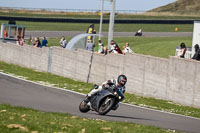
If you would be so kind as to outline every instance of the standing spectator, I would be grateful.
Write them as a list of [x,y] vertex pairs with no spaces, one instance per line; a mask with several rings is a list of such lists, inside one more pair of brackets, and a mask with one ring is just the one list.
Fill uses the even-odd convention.
[[181,43],[180,46],[181,50],[179,54],[180,59],[181,58],[185,58],[186,48],[185,43]]
[[113,41],[115,40],[111,40],[110,44],[111,48],[110,47],[109,53],[115,53],[122,54],[122,52],[118,45],[116,45],[118,44]]
[[104,53],[104,46],[101,40],[98,40],[98,53]]
[[197,43],[194,47],[195,49],[195,53],[193,57],[191,58],[195,60],[200,60],[200,49],[198,44]]
[[94,51],[94,47],[95,47],[94,43],[91,42],[91,40],[88,40],[88,42],[86,46],[86,49],[93,52]]
[[123,54],[128,53],[134,53],[131,49],[128,42],[127,41],[124,47],[123,46],[124,50],[123,48]]
[[67,42],[64,36],[63,35],[60,41],[60,44],[62,48],[65,48],[67,46]]
[[19,45],[22,46],[23,46],[25,41],[23,37],[21,37],[19,41]]
[[47,39],[46,38],[45,36],[42,41],[42,47],[47,47],[48,43]]

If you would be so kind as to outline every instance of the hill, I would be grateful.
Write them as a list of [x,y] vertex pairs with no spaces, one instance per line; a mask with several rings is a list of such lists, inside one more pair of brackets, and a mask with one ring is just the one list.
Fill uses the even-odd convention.
[[200,13],[200,0],[177,0],[177,1],[164,6],[163,6],[150,10],[150,12],[164,12],[179,13],[193,13],[191,14],[196,13]]

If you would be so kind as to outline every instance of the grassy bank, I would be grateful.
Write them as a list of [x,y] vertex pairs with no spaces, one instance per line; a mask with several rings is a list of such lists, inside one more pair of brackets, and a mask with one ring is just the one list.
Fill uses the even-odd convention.
[[[31,17],[50,18],[86,18],[90,19],[93,18],[98,19],[100,18],[99,13],[100,12],[93,12],[95,13],[89,12],[60,12],[56,11],[38,10],[24,10],[6,9],[0,9],[0,16],[4,16],[25,17]],[[153,20],[160,19],[183,19],[181,20],[188,19],[200,19],[199,14],[199,12],[194,12],[191,14],[181,14],[166,12],[145,12],[147,13],[131,14],[121,13],[117,13],[115,17],[117,19],[137,19],[135,20],[146,19],[150,20],[155,19]],[[104,16],[102,16],[106,19],[109,19],[110,15],[109,14],[111,13],[107,12],[104,12]]]
[[[5,73],[10,73],[18,76],[23,77],[29,80],[42,83],[42,84],[46,84],[52,86],[54,86],[67,89],[86,94],[90,91],[93,85],[94,84],[90,84],[83,82],[66,78],[48,73],[40,72],[25,68],[15,65],[9,64],[2,62],[0,62],[0,71],[2,71]],[[126,103],[128,103],[141,106],[159,110],[175,113],[194,117],[200,118],[200,110],[197,108],[179,105],[170,101],[158,100],[158,99],[142,97],[134,94],[130,94],[126,93],[125,96],[126,97],[124,101]]]
[[0,105],[0,131],[3,133],[21,133],[25,132],[34,133],[107,133],[105,132],[114,133],[145,133],[162,133],[172,133],[176,131],[174,131],[166,130],[151,126],[139,125],[140,124],[131,123],[113,122],[96,119],[88,119],[61,113],[53,113],[41,112],[36,110],[24,108],[22,107],[13,107],[9,105]]

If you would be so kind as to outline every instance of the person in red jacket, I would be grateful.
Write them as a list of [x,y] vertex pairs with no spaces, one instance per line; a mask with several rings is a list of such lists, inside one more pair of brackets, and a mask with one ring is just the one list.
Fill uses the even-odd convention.
[[110,44],[111,48],[110,47],[109,53],[114,53],[123,54],[121,50],[117,44],[117,43],[114,42],[114,40],[111,40]]

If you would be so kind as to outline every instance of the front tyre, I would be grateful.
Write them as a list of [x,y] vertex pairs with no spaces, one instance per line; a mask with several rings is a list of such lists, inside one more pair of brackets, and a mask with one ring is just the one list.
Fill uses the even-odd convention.
[[115,99],[111,97],[107,97],[101,101],[98,112],[100,115],[104,115],[109,112],[112,108],[115,102]]
[[86,101],[82,101],[79,106],[79,110],[84,113],[88,112],[90,109],[91,108],[87,105],[88,104],[84,102]]

